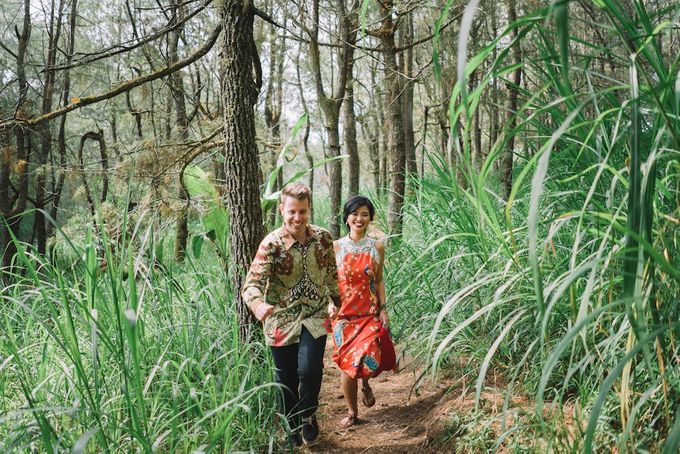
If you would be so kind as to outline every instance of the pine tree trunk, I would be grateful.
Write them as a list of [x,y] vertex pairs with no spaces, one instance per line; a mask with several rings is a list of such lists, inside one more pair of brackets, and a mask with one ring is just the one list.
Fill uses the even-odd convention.
[[222,91],[224,129],[225,185],[226,204],[229,212],[230,221],[231,267],[228,271],[231,281],[242,340],[249,340],[254,319],[240,296],[240,290],[247,270],[265,233],[260,205],[258,181],[259,167],[255,134],[254,104],[257,100],[261,79],[253,80],[253,68],[259,68],[259,60],[253,38],[253,5],[239,0],[225,0],[221,13],[221,19],[224,25],[222,37],[223,44],[220,67],[223,82]]

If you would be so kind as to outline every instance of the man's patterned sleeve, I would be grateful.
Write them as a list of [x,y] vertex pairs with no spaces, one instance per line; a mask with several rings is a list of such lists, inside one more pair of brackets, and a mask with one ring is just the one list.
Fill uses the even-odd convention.
[[326,259],[327,268],[326,283],[329,293],[329,297],[333,299],[335,303],[339,302],[339,298],[340,296],[337,279],[338,279],[337,267],[333,245],[333,241],[330,233],[326,232],[324,234],[324,240],[328,242],[326,249],[327,258]]
[[264,295],[271,272],[272,266],[274,245],[265,239],[260,245],[251,265],[241,290],[241,294],[244,301],[251,311],[254,312],[255,307],[260,303],[265,301]]

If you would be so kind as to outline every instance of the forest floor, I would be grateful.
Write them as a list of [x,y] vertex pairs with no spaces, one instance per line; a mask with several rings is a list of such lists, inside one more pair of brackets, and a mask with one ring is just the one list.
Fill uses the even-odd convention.
[[[481,452],[493,446],[500,423],[497,417],[502,412],[503,394],[493,387],[496,377],[490,372],[486,389],[482,393],[484,421],[471,421],[469,416],[475,413],[475,396],[474,383],[464,379],[465,375],[439,377],[437,383],[427,379],[416,392],[413,388],[420,373],[407,358],[399,373],[385,372],[371,381],[377,404],[371,408],[363,407],[359,392],[359,422],[348,429],[340,428],[338,423],[348,413],[340,386],[340,372],[331,359],[333,347],[329,336],[324,363],[325,367],[318,416],[321,432],[319,443],[311,447],[304,447],[301,452],[320,453],[420,453],[465,452]],[[460,443],[456,438],[469,436],[471,425],[477,422],[486,427],[482,434],[475,430],[473,436],[478,438]],[[517,397],[511,404],[512,408],[528,410],[531,405],[527,400]]]

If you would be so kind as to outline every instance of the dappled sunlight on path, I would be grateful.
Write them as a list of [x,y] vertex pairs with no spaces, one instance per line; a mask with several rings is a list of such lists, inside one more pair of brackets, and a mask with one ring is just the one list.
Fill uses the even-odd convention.
[[474,404],[470,398],[461,399],[459,395],[447,393],[447,384],[432,385],[426,384],[416,393],[411,391],[417,376],[413,370],[408,367],[397,374],[385,372],[371,382],[377,402],[373,408],[366,408],[359,401],[359,423],[348,429],[339,428],[339,422],[348,413],[340,386],[340,372],[331,359],[332,351],[332,344],[329,340],[324,361],[325,367],[321,396],[321,407],[319,411],[319,419],[322,431],[320,443],[304,450],[308,452],[335,452],[352,453],[369,452],[374,453],[445,452],[453,449],[441,445],[444,417],[455,407],[462,409]]

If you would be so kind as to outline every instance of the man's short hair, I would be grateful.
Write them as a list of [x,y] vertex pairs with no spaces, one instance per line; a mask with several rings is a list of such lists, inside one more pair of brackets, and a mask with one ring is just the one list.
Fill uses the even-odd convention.
[[282,204],[286,196],[294,198],[300,201],[307,200],[311,201],[311,192],[310,188],[306,185],[302,183],[297,182],[286,185],[282,190],[280,196],[280,201]]

